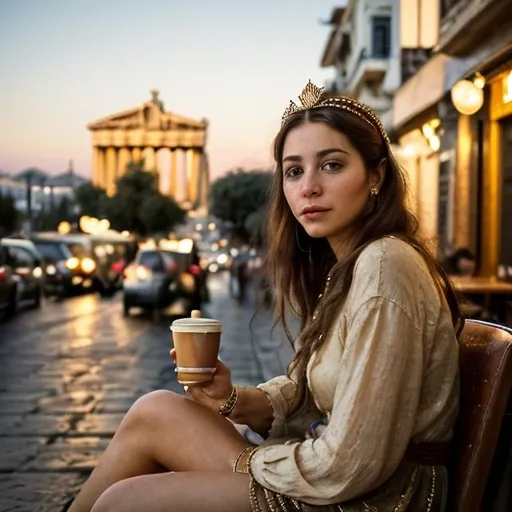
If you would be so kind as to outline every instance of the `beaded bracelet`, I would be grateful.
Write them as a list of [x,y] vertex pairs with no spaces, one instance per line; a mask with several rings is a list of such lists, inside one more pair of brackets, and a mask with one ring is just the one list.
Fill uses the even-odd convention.
[[227,401],[221,406],[218,413],[226,417],[229,416],[235,407],[238,400],[238,391],[236,386],[233,386],[232,392],[231,393]]

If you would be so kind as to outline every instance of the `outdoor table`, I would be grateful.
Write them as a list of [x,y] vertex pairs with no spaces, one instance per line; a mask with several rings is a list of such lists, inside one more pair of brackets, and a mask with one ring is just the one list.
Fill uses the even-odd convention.
[[[498,295],[503,296],[509,295],[512,299],[512,282],[503,281],[493,276],[489,277],[477,276],[450,276],[455,288],[464,295],[483,295],[485,308],[489,311],[491,311],[491,306],[492,298]],[[510,312],[506,316],[510,315]]]

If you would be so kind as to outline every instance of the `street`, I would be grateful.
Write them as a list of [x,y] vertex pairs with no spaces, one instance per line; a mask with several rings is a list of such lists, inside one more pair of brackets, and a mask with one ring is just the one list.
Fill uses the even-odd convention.
[[[64,511],[97,461],[127,409],[141,394],[160,388],[181,392],[169,354],[171,343],[169,326],[174,317],[166,316],[155,325],[148,316],[122,317],[121,294],[105,301],[96,294],[77,297],[60,302],[45,301],[41,310],[22,310],[12,321],[0,323],[0,512],[21,511]],[[240,306],[229,296],[227,276],[215,275],[210,280],[211,302],[205,305],[203,315],[218,318],[224,324],[220,357],[231,368],[234,382],[241,385],[254,385],[283,372],[292,352],[279,329],[271,333],[271,317],[269,311],[262,309],[248,328],[254,311],[251,305]]]

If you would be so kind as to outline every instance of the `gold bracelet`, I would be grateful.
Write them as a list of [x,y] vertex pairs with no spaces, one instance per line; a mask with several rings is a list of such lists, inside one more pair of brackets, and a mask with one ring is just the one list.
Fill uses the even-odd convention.
[[218,413],[226,417],[229,416],[235,407],[238,400],[238,391],[236,386],[233,386],[232,392],[231,393],[227,401],[221,406]]
[[233,472],[243,473],[246,474],[250,474],[250,462],[254,454],[258,447],[251,445],[242,450],[237,457],[233,466]]

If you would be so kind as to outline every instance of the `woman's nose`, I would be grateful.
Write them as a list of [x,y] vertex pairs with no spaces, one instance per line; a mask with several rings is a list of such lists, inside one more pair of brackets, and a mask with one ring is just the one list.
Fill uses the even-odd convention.
[[305,174],[302,183],[302,188],[301,193],[304,197],[308,197],[317,196],[321,194],[321,186],[318,180],[313,173],[311,174]]

